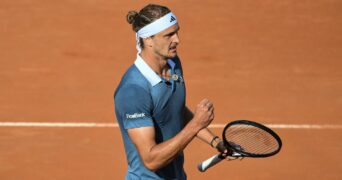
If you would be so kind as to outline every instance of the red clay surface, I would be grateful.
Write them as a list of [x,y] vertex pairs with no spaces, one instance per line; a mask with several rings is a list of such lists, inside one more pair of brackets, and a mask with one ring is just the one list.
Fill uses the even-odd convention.
[[[235,119],[250,119],[264,123],[301,124],[318,124],[341,125],[342,89],[342,3],[337,0],[297,1],[293,0],[279,1],[196,1],[192,0],[186,1],[175,0],[162,3],[169,6],[179,19],[181,28],[179,52],[184,68],[187,87],[187,105],[192,108],[204,97],[211,99],[215,105],[216,119],[214,123],[225,123]],[[0,2],[0,122],[87,122],[112,123],[116,122],[113,110],[113,92],[126,68],[133,63],[136,55],[134,34],[125,19],[126,13],[133,9],[138,10],[150,1],[106,1],[102,0],[76,1],[72,0],[50,1],[5,0]],[[11,180],[26,180],[123,179],[127,167],[119,128],[60,128],[0,127],[0,179]],[[211,156],[215,151],[197,140],[191,143],[185,151],[186,159],[185,165],[189,179],[264,179],[342,179],[341,169],[342,129],[276,129],[284,141],[284,146],[279,155],[266,159],[246,159],[242,161],[223,162],[204,173],[198,172],[196,168],[197,163]],[[213,129],[218,134],[223,129]]]

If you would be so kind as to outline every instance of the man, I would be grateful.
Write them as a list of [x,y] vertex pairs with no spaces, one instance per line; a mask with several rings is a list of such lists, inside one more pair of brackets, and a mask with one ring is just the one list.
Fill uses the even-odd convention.
[[150,4],[143,8],[140,12],[130,11],[127,16],[127,21],[132,25],[133,29],[136,33],[138,54],[134,64],[127,70],[120,83],[114,95],[115,103],[115,111],[122,135],[124,143],[128,164],[128,171],[126,175],[126,179],[175,179],[183,180],[187,178],[183,168],[183,149],[196,137],[217,148],[217,144],[221,144],[219,138],[209,131],[207,128],[214,118],[214,106],[209,100],[203,99],[197,106],[193,114],[185,105],[185,87],[181,64],[177,54],[177,47],[180,41],[178,34],[180,28],[176,17],[167,7]]

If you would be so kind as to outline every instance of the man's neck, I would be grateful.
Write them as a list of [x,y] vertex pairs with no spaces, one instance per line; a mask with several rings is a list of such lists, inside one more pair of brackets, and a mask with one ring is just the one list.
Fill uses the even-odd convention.
[[169,69],[169,67],[167,63],[167,59],[161,57],[154,54],[150,53],[146,51],[142,51],[140,54],[140,55],[145,62],[159,75],[165,74]]

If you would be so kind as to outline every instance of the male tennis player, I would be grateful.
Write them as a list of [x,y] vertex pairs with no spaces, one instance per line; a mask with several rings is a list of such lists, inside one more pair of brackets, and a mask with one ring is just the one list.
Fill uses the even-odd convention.
[[183,168],[183,150],[196,136],[214,147],[220,142],[219,138],[209,131],[207,128],[214,118],[214,106],[209,100],[203,99],[197,106],[193,114],[185,105],[185,87],[181,64],[177,54],[177,47],[180,41],[178,36],[179,26],[176,16],[165,6],[149,4],[138,12],[130,11],[127,16],[127,21],[131,24],[136,34],[138,54],[134,63],[125,73],[114,95],[116,116],[120,127],[124,143],[128,165],[128,171],[126,175],[126,179],[174,179],[183,180],[187,178]]

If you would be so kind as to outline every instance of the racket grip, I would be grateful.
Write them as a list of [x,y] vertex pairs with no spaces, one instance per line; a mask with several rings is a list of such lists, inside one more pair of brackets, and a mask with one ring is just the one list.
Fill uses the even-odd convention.
[[199,171],[202,172],[206,171],[207,169],[213,166],[223,160],[222,156],[220,155],[222,154],[218,154],[216,155],[215,155],[208,159],[200,163],[197,168],[198,168]]

